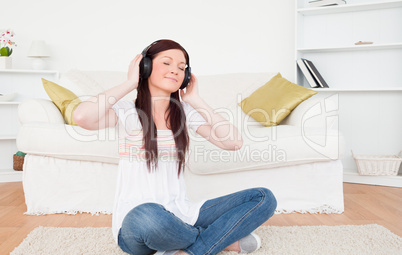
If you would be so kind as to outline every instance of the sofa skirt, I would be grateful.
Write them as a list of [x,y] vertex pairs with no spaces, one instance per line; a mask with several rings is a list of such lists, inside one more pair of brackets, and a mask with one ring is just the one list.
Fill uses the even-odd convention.
[[[187,194],[190,200],[197,201],[214,198],[245,189],[256,187],[266,187],[274,193],[278,202],[276,213],[289,213],[293,212],[308,213],[340,213],[344,212],[343,193],[343,168],[340,160],[336,160],[261,170],[221,174],[201,175],[195,175],[187,168],[185,172],[185,177],[187,189]],[[85,212],[93,214],[111,214],[113,210],[113,205],[116,187],[118,165],[106,163],[87,161],[69,160],[31,154],[27,154],[24,161],[23,172],[23,185],[27,210],[24,214],[37,215],[60,213],[73,214]]]
[[94,214],[111,214],[113,209],[113,204],[117,177],[118,165],[98,162],[73,160],[69,160],[30,154],[26,154],[23,167],[23,185],[27,210],[24,214],[33,215],[39,215],[60,213],[73,214],[84,212]]

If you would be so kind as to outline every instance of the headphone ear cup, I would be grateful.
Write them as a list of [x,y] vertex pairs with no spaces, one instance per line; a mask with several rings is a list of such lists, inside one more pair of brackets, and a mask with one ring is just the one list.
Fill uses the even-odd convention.
[[140,75],[141,79],[146,79],[151,75],[152,71],[152,60],[148,57],[143,57],[143,58],[140,63]]
[[180,88],[181,89],[187,88],[185,87],[189,84],[191,77],[191,67],[188,67],[185,69],[185,73],[183,82]]

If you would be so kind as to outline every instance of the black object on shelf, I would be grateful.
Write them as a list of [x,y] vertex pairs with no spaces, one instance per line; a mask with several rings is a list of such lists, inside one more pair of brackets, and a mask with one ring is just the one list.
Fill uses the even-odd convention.
[[312,62],[306,59],[301,58],[306,65],[310,72],[314,78],[315,80],[321,88],[329,88],[328,84],[325,81]]

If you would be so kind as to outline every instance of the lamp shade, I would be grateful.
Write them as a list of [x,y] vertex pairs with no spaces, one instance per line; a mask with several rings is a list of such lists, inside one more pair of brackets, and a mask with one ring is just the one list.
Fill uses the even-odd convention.
[[50,55],[50,53],[45,41],[41,40],[33,40],[28,55],[28,57],[49,57]]

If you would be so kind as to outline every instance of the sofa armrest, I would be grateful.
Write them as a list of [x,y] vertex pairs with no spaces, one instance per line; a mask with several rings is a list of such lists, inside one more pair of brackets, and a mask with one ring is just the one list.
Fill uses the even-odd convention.
[[338,129],[338,113],[339,103],[338,94],[321,93],[319,92],[301,103],[279,124],[287,125],[300,126],[304,128],[315,128],[334,129]]
[[29,99],[24,101],[20,104],[18,108],[18,112],[19,120],[22,125],[29,122],[43,122],[57,124],[63,124],[65,123],[60,111],[54,104],[51,100],[45,99]]

